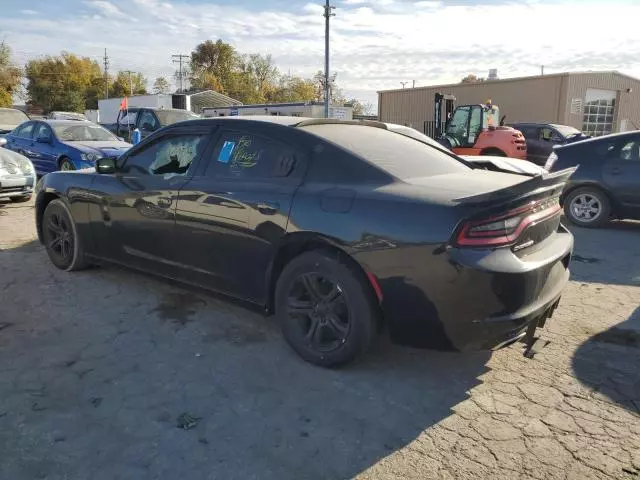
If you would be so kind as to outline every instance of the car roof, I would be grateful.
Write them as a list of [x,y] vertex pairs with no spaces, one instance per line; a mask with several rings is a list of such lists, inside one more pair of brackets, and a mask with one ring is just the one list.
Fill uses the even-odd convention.
[[555,149],[564,149],[571,148],[575,146],[583,146],[591,144],[596,144],[601,142],[616,141],[616,140],[637,137],[640,133],[640,129],[635,131],[618,133],[601,136],[587,139],[561,146],[555,147]]

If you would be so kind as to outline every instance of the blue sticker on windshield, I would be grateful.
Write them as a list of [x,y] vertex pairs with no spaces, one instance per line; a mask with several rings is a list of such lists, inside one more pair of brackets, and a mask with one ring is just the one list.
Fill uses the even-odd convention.
[[218,157],[217,161],[223,163],[227,163],[230,161],[233,151],[235,147],[235,142],[229,141],[225,141],[221,150]]

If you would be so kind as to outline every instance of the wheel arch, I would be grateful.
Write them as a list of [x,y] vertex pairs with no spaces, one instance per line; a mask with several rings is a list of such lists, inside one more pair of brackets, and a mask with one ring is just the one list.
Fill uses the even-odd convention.
[[46,208],[49,203],[54,200],[62,197],[59,194],[50,192],[43,192],[37,198],[35,207],[36,211],[36,226],[38,239],[42,244],[42,219]]
[[266,309],[267,313],[273,313],[275,292],[277,282],[286,265],[293,259],[303,253],[311,251],[324,251],[350,266],[368,286],[370,294],[375,297],[379,305],[381,298],[380,288],[375,278],[351,255],[334,240],[329,237],[314,233],[300,232],[287,235],[279,245],[271,261],[266,274]]
[[56,160],[56,166],[59,171],[60,169],[62,160],[64,159],[68,159],[74,166],[75,168],[75,164],[71,156],[66,153],[62,153],[64,154],[60,154]]
[[579,182],[581,183],[572,184],[562,192],[560,199],[560,203],[562,207],[564,207],[564,203],[569,194],[578,189],[583,188],[591,188],[596,189],[604,193],[609,201],[611,208],[611,214],[614,216],[619,209],[619,205],[615,197],[609,190],[599,183],[595,182]]

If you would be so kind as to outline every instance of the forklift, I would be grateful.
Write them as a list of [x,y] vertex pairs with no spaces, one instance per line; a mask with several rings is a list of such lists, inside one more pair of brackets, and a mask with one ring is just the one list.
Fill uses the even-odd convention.
[[[526,141],[521,132],[510,127],[504,126],[505,117],[499,118],[499,107],[489,100],[484,104],[464,105],[455,107],[456,97],[450,94],[436,93],[434,101],[435,140],[458,155],[483,155],[508,157],[526,160]],[[442,115],[444,105],[444,123]]]

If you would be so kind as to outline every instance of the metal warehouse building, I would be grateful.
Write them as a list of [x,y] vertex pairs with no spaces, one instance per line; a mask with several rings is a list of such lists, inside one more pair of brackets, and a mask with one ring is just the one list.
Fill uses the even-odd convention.
[[500,108],[500,115],[506,115],[506,123],[517,122],[540,122],[570,125],[590,135],[596,135],[640,129],[640,80],[614,71],[600,72],[566,73],[488,81],[470,84],[453,84],[382,91],[378,92],[379,106],[379,117],[381,121],[407,125],[427,133],[433,131],[434,97],[436,93],[451,94],[456,97],[456,105],[485,103],[489,99]]

